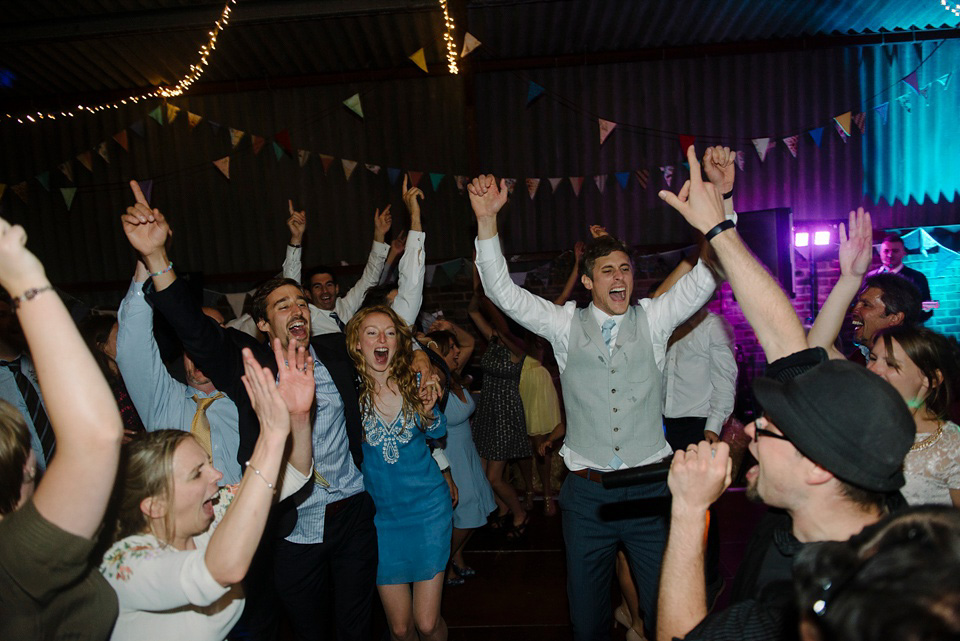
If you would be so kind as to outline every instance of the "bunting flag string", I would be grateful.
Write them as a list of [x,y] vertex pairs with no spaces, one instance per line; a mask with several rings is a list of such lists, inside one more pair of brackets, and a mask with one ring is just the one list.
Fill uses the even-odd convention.
[[278,142],[274,141],[272,143],[272,147],[274,151],[275,157],[278,162],[285,156],[284,150]]
[[745,155],[743,151],[736,151],[734,159],[737,166],[740,171],[744,171],[745,167]]
[[274,140],[282,149],[287,155],[292,155],[292,149],[290,135],[288,130],[285,129],[274,134]]
[[460,175],[455,175],[454,177],[456,185],[458,190],[461,194],[465,192],[466,186],[469,180],[468,176]]
[[837,125],[842,131],[844,135],[849,136],[851,131],[851,113],[849,111],[845,113],[832,118]]
[[517,181],[515,178],[502,178],[509,195],[514,193]]
[[812,129],[807,132],[811,137],[815,143],[818,148],[821,146],[823,130],[823,127]]
[[28,197],[27,190],[28,186],[27,181],[23,181],[19,183],[11,186],[11,188],[14,192],[24,203],[28,203]]
[[763,137],[761,138],[754,138],[752,140],[761,162],[763,162],[769,150],[774,144],[772,140],[768,137]]
[[[140,137],[143,138],[145,134],[144,120],[139,120],[131,124],[129,128]],[[126,137],[123,138],[126,140]]]
[[853,120],[855,124],[856,124],[861,135],[865,133],[866,125],[866,113],[860,112],[853,116]]
[[163,114],[163,105],[159,105],[148,113],[148,116],[156,121],[160,126],[164,125]]
[[396,168],[388,167],[387,171],[389,183],[392,185],[396,184],[398,179],[402,172],[402,169]]

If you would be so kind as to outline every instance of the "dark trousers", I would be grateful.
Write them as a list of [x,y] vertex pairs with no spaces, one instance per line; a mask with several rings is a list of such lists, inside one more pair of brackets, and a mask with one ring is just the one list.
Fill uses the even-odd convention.
[[[674,450],[684,450],[691,444],[697,444],[704,439],[704,431],[707,420],[705,417],[691,417],[669,418],[664,417],[663,421],[666,439]],[[716,520],[717,512],[711,508],[705,563],[706,581],[708,588],[708,603],[717,595],[714,593],[719,586],[719,541],[718,528]]]
[[570,473],[563,484],[560,494],[563,533],[566,550],[568,595],[574,639],[578,641],[609,641],[612,622],[610,587],[615,568],[618,545],[623,543],[637,587],[640,608],[643,612],[645,625],[649,632],[654,629],[659,575],[667,535],[668,507],[668,490],[665,482],[647,483],[625,488],[604,489],[600,483]]
[[278,595],[298,641],[324,641],[335,637],[339,641],[369,641],[371,636],[372,604],[374,595],[378,560],[377,535],[373,520],[375,510],[371,496],[364,492],[335,514],[326,516],[324,542],[315,544],[298,544],[282,539],[277,542],[274,554],[274,578]]

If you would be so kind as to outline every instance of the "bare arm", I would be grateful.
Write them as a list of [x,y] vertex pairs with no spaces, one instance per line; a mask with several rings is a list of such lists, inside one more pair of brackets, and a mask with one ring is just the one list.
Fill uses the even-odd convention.
[[448,331],[454,334],[460,349],[460,363],[457,369],[457,373],[461,372],[466,364],[470,359],[475,347],[475,340],[474,336],[458,325],[446,319],[439,319],[430,327],[430,331]]
[[840,359],[845,358],[834,346],[848,308],[860,289],[863,278],[869,268],[872,257],[872,226],[869,212],[864,212],[863,207],[849,213],[849,238],[842,222],[839,229],[840,240],[839,259],[841,275],[822,307],[807,337],[809,347],[823,347],[832,358]]
[[578,279],[579,271],[579,264],[584,252],[585,246],[583,242],[576,242],[574,249],[574,262],[570,273],[562,291],[554,301],[555,305],[563,305],[569,298]]
[[[794,310],[782,290],[746,247],[734,229],[729,229],[713,237],[710,242],[726,272],[729,281],[744,314],[753,329],[770,362],[807,348],[806,337]],[[723,200],[715,185],[703,182],[695,151],[692,145],[687,152],[691,170],[691,178],[677,195],[661,190],[660,197],[682,214],[689,223],[704,234],[725,220]]]
[[686,274],[690,272],[697,262],[698,253],[690,257],[684,257],[657,288],[650,298],[656,298],[664,294]]
[[49,420],[56,439],[56,451],[33,498],[34,504],[41,516],[60,528],[81,537],[92,538],[100,526],[116,475],[123,429],[117,406],[112,393],[59,296],[54,291],[45,291],[50,285],[41,262],[25,247],[26,232],[0,218],[0,284],[16,299],[32,289],[45,290],[28,300],[22,300],[16,312],[31,352]]

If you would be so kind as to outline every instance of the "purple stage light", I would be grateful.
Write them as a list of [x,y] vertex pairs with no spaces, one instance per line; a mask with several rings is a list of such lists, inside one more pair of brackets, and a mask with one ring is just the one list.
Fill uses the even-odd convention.
[[807,247],[809,244],[809,238],[810,234],[807,232],[795,232],[795,241],[794,243],[795,247]]
[[830,238],[831,234],[829,230],[821,230],[815,232],[814,237],[814,245],[820,246],[824,246],[830,244]]

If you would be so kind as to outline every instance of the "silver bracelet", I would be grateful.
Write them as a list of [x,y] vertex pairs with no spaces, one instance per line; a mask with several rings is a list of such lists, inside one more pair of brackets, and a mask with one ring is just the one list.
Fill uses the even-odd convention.
[[253,466],[252,466],[250,461],[248,460],[245,464],[246,467],[252,469],[258,477],[260,477],[270,490],[275,494],[276,490],[276,485],[267,481],[265,477],[261,474],[260,470]]

